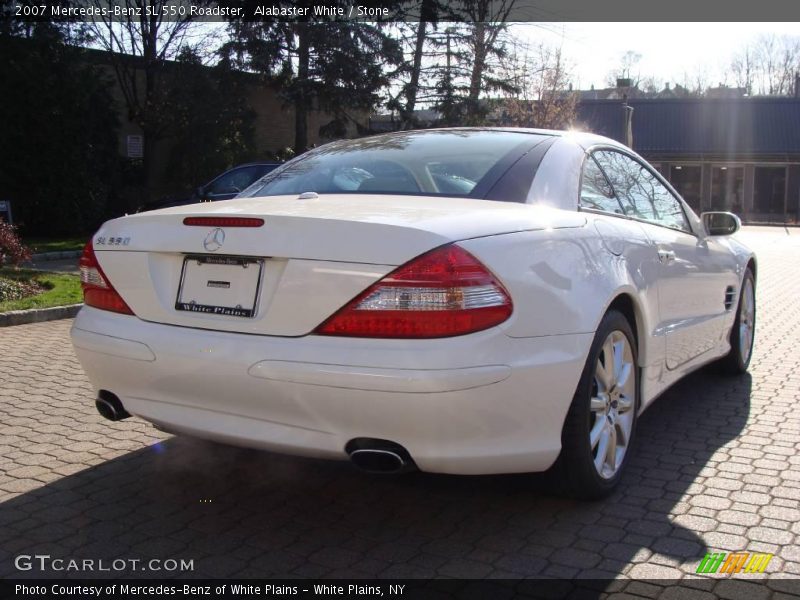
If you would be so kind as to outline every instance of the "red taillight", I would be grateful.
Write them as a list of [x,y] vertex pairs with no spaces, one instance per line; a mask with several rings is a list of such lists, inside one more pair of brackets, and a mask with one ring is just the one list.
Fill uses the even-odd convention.
[[394,338],[430,338],[456,336],[483,330],[503,322],[511,315],[513,307],[509,294],[490,272],[474,257],[465,250],[455,245],[448,245],[429,252],[400,267],[366,290],[317,328],[316,334],[341,336]]
[[103,272],[96,258],[91,239],[85,246],[79,262],[81,280],[85,305],[104,310],[130,315],[134,314],[122,298],[113,287]]
[[258,218],[234,217],[186,217],[183,221],[183,225],[192,226],[217,227],[260,227],[264,225],[264,219]]

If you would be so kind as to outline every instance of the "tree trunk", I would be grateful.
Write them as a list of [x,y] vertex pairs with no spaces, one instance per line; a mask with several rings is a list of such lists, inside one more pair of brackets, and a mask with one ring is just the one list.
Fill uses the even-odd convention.
[[154,135],[149,127],[143,127],[143,145],[142,168],[144,186],[142,202],[147,203],[153,201],[157,196],[155,188],[155,179],[156,181],[155,170],[156,162],[154,154],[155,154],[156,140]]
[[149,202],[156,197],[156,163],[155,150],[158,139],[161,135],[158,125],[159,116],[156,96],[158,92],[157,70],[159,66],[157,53],[158,33],[158,19],[152,15],[149,20],[143,16],[140,21],[142,33],[142,56],[144,67],[145,88],[140,123],[144,137],[143,152],[144,198],[144,202]]
[[427,25],[426,21],[421,20],[418,25],[415,48],[412,67],[411,77],[407,91],[407,102],[403,117],[403,129],[413,126],[414,120],[414,112],[418,90]]
[[479,113],[478,108],[479,96],[481,91],[487,56],[486,23],[479,22],[474,25],[473,37],[474,61],[471,73],[467,110],[467,117],[468,121],[473,119]]
[[299,154],[306,151],[308,147],[308,120],[309,100],[308,95],[310,51],[308,24],[301,23],[297,25],[298,41],[298,67],[297,90],[295,98],[295,153]]

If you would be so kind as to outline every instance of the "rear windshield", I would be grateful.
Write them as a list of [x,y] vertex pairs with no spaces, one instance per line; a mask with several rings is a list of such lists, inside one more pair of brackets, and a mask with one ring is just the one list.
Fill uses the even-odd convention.
[[297,158],[267,175],[242,192],[238,197],[252,197],[297,194],[305,192],[330,193],[402,194],[467,197],[483,197],[496,181],[529,149],[541,141],[543,136],[529,133],[491,130],[430,130],[397,133],[331,143]]

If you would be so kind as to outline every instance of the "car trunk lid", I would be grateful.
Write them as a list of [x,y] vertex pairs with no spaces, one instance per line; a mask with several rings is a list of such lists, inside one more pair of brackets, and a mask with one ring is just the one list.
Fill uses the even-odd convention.
[[[178,207],[123,217],[106,223],[93,238],[98,261],[111,282],[139,318],[166,324],[267,335],[298,336],[307,334],[348,301],[396,267],[433,248],[460,240],[525,230],[582,226],[586,219],[578,213],[518,204],[458,198],[363,195],[328,195],[305,199],[294,196],[243,199]],[[183,220],[193,217],[235,217],[264,220],[261,226],[238,227],[186,226]]]

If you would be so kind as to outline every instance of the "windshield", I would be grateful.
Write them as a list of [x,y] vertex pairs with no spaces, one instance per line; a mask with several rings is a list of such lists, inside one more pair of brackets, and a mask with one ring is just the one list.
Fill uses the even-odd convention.
[[529,133],[497,130],[429,130],[397,133],[331,143],[297,158],[265,176],[243,192],[239,197],[251,197],[300,194],[304,192],[332,193],[407,194],[432,196],[483,197],[497,180],[529,149],[541,141],[544,136]]

